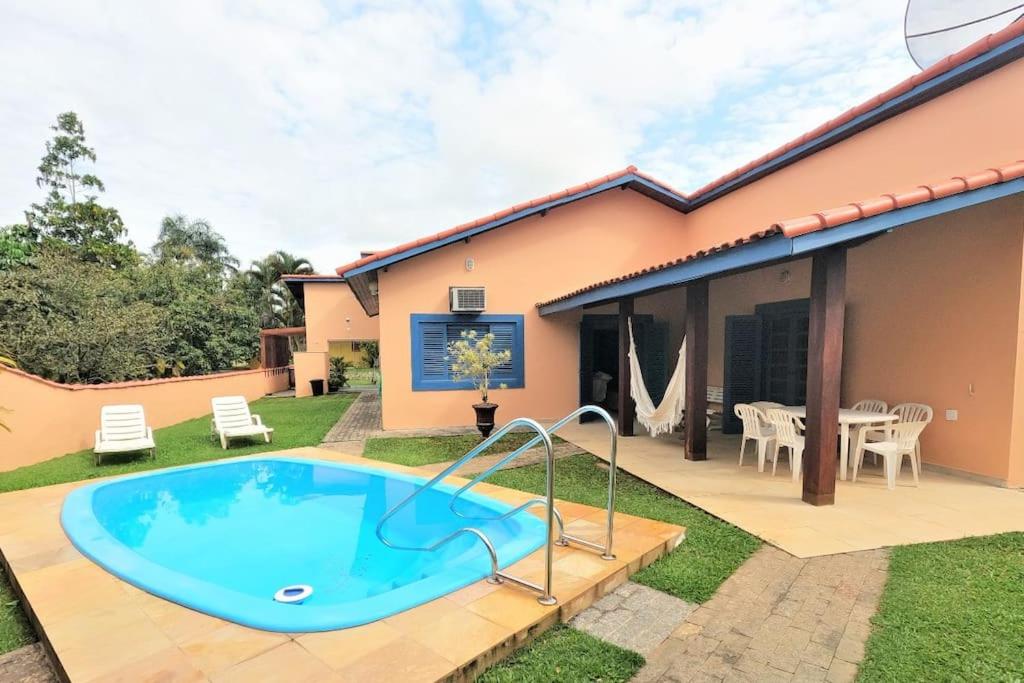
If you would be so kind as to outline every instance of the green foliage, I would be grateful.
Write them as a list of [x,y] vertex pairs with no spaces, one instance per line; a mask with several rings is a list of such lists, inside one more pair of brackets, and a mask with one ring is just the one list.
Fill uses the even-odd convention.
[[84,450],[0,474],[0,492],[5,492],[114,475],[294,448],[318,445],[329,430],[354,401],[355,394],[337,394],[324,396],[293,399],[269,398],[251,402],[252,413],[261,415],[262,422],[275,429],[273,443],[267,445],[262,438],[232,439],[232,447],[227,451],[210,438],[210,417],[206,416],[155,430],[154,437],[157,447],[155,459],[134,454],[105,454],[101,466],[97,466],[92,450]]
[[331,357],[330,364],[328,382],[328,390],[332,392],[338,391],[349,384],[349,380],[346,374],[351,365],[346,359],[339,357]]
[[38,169],[37,185],[48,191],[45,200],[32,206],[26,214],[28,227],[54,248],[65,248],[81,260],[116,267],[122,267],[136,263],[139,257],[132,244],[120,241],[127,234],[118,210],[97,204],[97,194],[105,189],[99,178],[82,170],[97,160],[94,150],[86,145],[84,127],[74,112],[65,112],[58,116],[56,125],[50,127],[56,134],[46,145],[46,152]]
[[[488,333],[478,339],[476,330],[463,330],[460,339],[449,344],[448,350],[453,376],[458,380],[469,379],[480,393],[484,404],[488,402],[491,375],[496,368],[510,361],[512,356],[510,350],[492,351],[494,339],[493,333]],[[500,388],[506,388],[502,384]]]
[[179,214],[172,216],[167,216],[162,220],[158,240],[152,250],[154,258],[161,263],[171,262],[192,267],[214,267],[229,275],[237,270],[239,262],[230,252],[224,238],[212,228],[208,222],[202,219],[189,219]]
[[361,350],[363,362],[367,368],[374,368],[378,366],[379,362],[379,342],[375,341],[366,341],[361,343]]
[[30,265],[39,247],[39,233],[25,225],[17,224],[0,229],[0,271],[8,270],[22,266]]
[[9,583],[6,573],[0,568],[0,654],[9,652],[32,643],[36,640],[35,634],[25,614],[21,608],[17,597]]
[[645,660],[641,655],[598,639],[583,632],[564,625],[556,625],[530,645],[490,668],[477,680],[481,683],[523,683],[528,681],[538,683],[623,683],[630,680],[642,667]]
[[309,261],[283,251],[276,251],[261,260],[253,262],[248,272],[251,296],[258,307],[261,328],[302,326],[305,322],[302,309],[283,283],[279,282],[282,275],[312,273],[313,268]]
[[878,612],[872,619],[874,628],[866,645],[866,654],[859,673],[860,681],[1020,681],[1024,676],[1024,533],[1011,533],[993,536],[897,547],[892,550],[888,579]]

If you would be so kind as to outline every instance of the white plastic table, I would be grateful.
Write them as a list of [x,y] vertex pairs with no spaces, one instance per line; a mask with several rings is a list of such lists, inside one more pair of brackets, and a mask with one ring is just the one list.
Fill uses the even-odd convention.
[[[838,420],[840,431],[840,459],[839,478],[844,481],[847,477],[847,466],[849,454],[850,438],[850,425],[859,426],[889,424],[898,420],[900,416],[889,413],[879,413],[839,408]],[[789,406],[782,408],[802,420],[806,419],[806,406]]]

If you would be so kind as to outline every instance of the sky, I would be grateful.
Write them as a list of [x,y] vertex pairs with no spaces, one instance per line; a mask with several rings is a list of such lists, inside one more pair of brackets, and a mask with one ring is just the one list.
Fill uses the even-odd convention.
[[491,0],[464,2],[191,1],[0,0],[0,225],[21,221],[26,207],[43,196],[35,184],[36,169],[58,112],[74,110],[99,158],[93,170],[107,185],[100,202],[120,209],[132,241],[143,251],[153,246],[162,216],[176,212],[209,220],[244,263],[280,248],[310,259],[319,272],[329,272],[367,250],[386,248],[633,165],[687,192],[769,151],[917,72],[903,45],[903,3],[896,0],[693,0],[566,2]]

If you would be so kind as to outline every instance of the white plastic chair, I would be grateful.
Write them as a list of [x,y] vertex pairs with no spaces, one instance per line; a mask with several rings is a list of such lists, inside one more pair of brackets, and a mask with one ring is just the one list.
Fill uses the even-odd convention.
[[[888,404],[884,401],[876,399],[867,399],[856,402],[850,409],[857,411],[880,413],[888,413],[889,409]],[[852,431],[851,438],[853,445],[859,442],[860,431],[867,429],[872,432],[873,428],[869,426],[854,426]],[[875,465],[877,465],[878,454],[872,453]]]
[[734,409],[735,414],[743,423],[743,433],[739,458],[739,466],[742,467],[746,443],[751,440],[757,443],[758,472],[763,472],[768,446],[775,442],[775,429],[767,423],[767,418],[763,412],[750,404],[735,404]]
[[[929,424],[933,418],[933,409],[926,404],[912,403],[902,403],[894,406],[888,413],[897,415],[899,419],[897,423],[916,422],[922,421]],[[880,429],[876,428],[865,430],[864,435],[865,442],[888,440],[890,436],[891,424]],[[914,448],[914,455],[919,471],[922,464],[919,439]],[[901,460],[898,470],[903,466]]]
[[775,402],[767,401],[758,401],[748,404],[756,408],[764,413],[771,409],[777,408],[781,408],[785,407],[783,404]]
[[263,436],[266,442],[270,443],[272,439],[273,428],[264,426],[259,415],[251,415],[247,400],[242,396],[228,396],[226,397],[216,397],[211,400],[213,416],[211,422],[211,434],[214,438],[219,437],[223,449],[228,449],[228,439],[239,437],[256,436]]
[[804,425],[795,415],[782,409],[774,408],[767,411],[767,420],[774,428],[776,436],[772,459],[773,466],[771,475],[775,476],[779,454],[783,448],[788,448],[790,453],[789,458],[792,480],[797,482],[802,471],[802,457],[805,446],[805,437],[799,433],[804,430]]
[[920,434],[930,422],[924,421],[900,422],[888,428],[888,434],[884,440],[870,442],[860,441],[855,455],[852,481],[856,482],[860,463],[865,451],[883,455],[886,475],[887,489],[894,490],[898,467],[902,462],[905,455],[910,457],[915,487],[919,482],[919,466],[916,450]]
[[151,457],[155,458],[155,442],[152,428],[146,424],[143,406],[136,404],[102,406],[100,429],[95,432],[94,449],[97,465],[99,465],[103,454],[144,451],[149,450]]

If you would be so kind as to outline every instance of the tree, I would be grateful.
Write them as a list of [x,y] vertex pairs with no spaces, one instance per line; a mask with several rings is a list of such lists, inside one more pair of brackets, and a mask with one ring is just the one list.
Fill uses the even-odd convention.
[[312,273],[314,269],[308,260],[283,251],[275,251],[262,260],[253,262],[248,272],[253,299],[258,307],[261,328],[301,326],[305,323],[301,307],[285,286],[279,282],[282,275]]
[[38,232],[23,224],[16,224],[0,229],[0,271],[8,270],[21,266],[30,265],[38,248],[39,237]]
[[223,237],[213,229],[209,223],[202,219],[189,219],[182,214],[167,216],[162,220],[158,239],[153,248],[153,256],[160,262],[172,261],[191,266],[212,265],[217,267],[226,275],[236,272],[239,261],[231,254]]
[[132,244],[119,241],[127,234],[118,210],[97,204],[97,194],[106,188],[97,176],[83,171],[83,167],[96,161],[95,151],[86,145],[84,127],[74,112],[66,112],[58,115],[56,125],[50,127],[56,134],[46,145],[46,152],[38,168],[37,185],[48,191],[44,202],[34,204],[26,214],[28,227],[39,234],[43,240],[57,242],[81,260],[119,267],[137,262],[138,256]]

